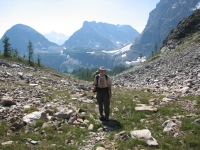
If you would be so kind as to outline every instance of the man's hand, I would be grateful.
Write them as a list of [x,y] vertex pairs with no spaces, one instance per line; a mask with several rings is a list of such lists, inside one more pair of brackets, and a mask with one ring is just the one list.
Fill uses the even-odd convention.
[[93,92],[96,92],[96,86],[93,87]]
[[112,94],[110,94],[109,97],[110,100],[112,98]]
[[113,98],[112,97],[112,94],[109,90],[109,99]]

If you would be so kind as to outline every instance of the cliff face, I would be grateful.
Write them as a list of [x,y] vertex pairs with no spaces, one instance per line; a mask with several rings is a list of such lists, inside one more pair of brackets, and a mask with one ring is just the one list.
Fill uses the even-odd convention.
[[184,19],[180,22],[179,23],[176,28],[174,28],[163,42],[162,48],[161,50],[162,52],[166,52],[177,47],[179,44],[183,43],[182,39],[184,39],[188,35],[195,32],[199,31],[200,27],[200,9],[197,9],[193,14],[188,17]]
[[120,86],[132,88],[151,89],[158,94],[161,93],[177,97],[177,96],[189,94],[193,94],[200,97],[200,51],[200,10],[196,10],[193,14],[188,17],[184,19],[172,30],[164,41],[161,50],[161,54],[151,59],[146,62],[134,67],[134,68],[113,77],[113,85]]
[[172,29],[177,26],[178,23],[183,19],[193,13],[199,2],[199,0],[160,0],[160,2],[159,2],[154,10],[150,12],[149,17],[147,24],[145,28],[141,34],[135,41],[131,47],[131,50],[127,56],[130,56],[126,59],[130,60],[134,60],[133,59],[138,57],[141,54],[148,56],[150,56],[152,52],[153,50],[154,52],[154,47],[157,43],[158,48],[161,46],[163,41],[167,36]]

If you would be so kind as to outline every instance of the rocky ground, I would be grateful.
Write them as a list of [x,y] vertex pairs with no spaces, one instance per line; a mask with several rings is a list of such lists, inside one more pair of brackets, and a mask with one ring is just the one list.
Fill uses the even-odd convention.
[[[114,146],[117,143],[105,140],[109,136],[108,132],[120,128],[120,124],[115,120],[110,120],[109,122],[103,121],[103,128],[99,127],[98,132],[92,132],[95,125],[83,117],[86,114],[92,118],[96,122],[100,122],[99,118],[94,116],[94,114],[88,114],[85,110],[70,102],[74,102],[77,104],[86,104],[90,105],[96,103],[96,101],[91,93],[92,82],[79,81],[69,76],[65,76],[56,72],[50,71],[50,72],[43,69],[36,69],[17,63],[8,62],[4,60],[0,60],[0,120],[8,123],[11,127],[10,131],[5,136],[9,136],[10,132],[14,131],[14,132],[26,125],[26,132],[32,130],[36,130],[31,127],[32,123],[41,118],[47,119],[46,120],[42,127],[52,126],[60,133],[59,128],[64,125],[77,125],[81,128],[88,128],[87,145],[81,146],[73,140],[66,139],[65,145],[76,145],[81,150],[90,150],[98,143],[100,142],[105,146],[97,149],[106,149]],[[191,94],[200,97],[200,44],[192,42],[188,38],[187,42],[174,42],[170,40],[167,45],[162,48],[160,55],[156,56],[158,59],[149,60],[127,71],[112,77],[111,78],[113,87],[134,89],[146,91],[150,91],[157,95],[163,95],[164,97],[158,105],[154,107],[155,100],[149,100],[149,106],[142,104],[136,106],[135,111],[147,110],[156,112],[158,108],[170,103],[175,103],[185,109],[185,111],[190,112],[186,115],[191,116],[191,112],[195,114],[197,103],[188,100],[184,101],[178,101],[179,97],[189,95]],[[130,132],[131,137],[124,131],[123,131],[113,136],[114,140],[119,139],[123,140],[139,136],[139,138],[145,138],[148,145],[158,146],[157,141],[151,135],[150,131],[146,129],[142,130],[135,130]],[[177,129],[181,123],[181,122],[175,118],[184,116],[174,116],[174,119],[163,121],[162,127],[163,126],[165,132],[171,132],[175,136],[181,136],[182,133]],[[42,141],[35,141],[31,139],[27,139],[27,144],[31,145],[42,144]],[[13,141],[3,141],[4,137],[0,137],[0,141],[2,145],[12,144]],[[38,110],[31,113],[25,113],[25,109],[30,109],[34,106]],[[197,32],[196,35],[192,37],[195,41],[199,40],[199,35]],[[66,94],[59,94],[52,96],[57,91],[61,91]],[[199,124],[199,118],[193,122]],[[97,104],[95,110],[98,115]],[[62,117],[63,121],[57,119]]]
[[[77,104],[88,104],[88,105],[96,103],[91,91],[92,83],[90,82],[79,81],[67,76],[52,71],[50,72],[43,69],[35,69],[19,63],[12,63],[4,60],[0,60],[0,121],[4,121],[10,125],[11,129],[4,135],[0,137],[0,143],[3,145],[8,145],[13,143],[13,141],[4,141],[4,137],[8,137],[11,132],[16,132],[24,126],[25,126],[27,132],[32,131],[37,132],[38,130],[32,128],[31,124],[41,118],[46,120],[42,127],[52,126],[58,131],[58,135],[63,133],[58,129],[64,125],[78,125],[79,128],[88,128],[88,136],[86,141],[88,144],[84,146],[80,146],[77,142],[70,139],[66,139],[65,145],[76,145],[81,150],[91,150],[95,145],[97,143],[101,141],[104,147],[98,147],[97,150],[103,150],[112,147],[116,144],[114,140],[111,142],[103,139],[108,138],[108,131],[111,131],[120,128],[120,124],[115,120],[110,120],[109,122],[103,121],[104,127],[100,127],[97,132],[92,132],[94,125],[88,120],[83,117],[85,114],[97,122],[100,122],[99,118],[94,116],[94,114],[87,114],[88,112],[80,107],[70,102],[74,102]],[[146,91],[150,91],[157,95],[163,95],[163,98],[155,108],[155,99],[149,100],[150,107],[141,103],[135,107],[135,111],[145,110],[154,111],[166,104],[171,103],[175,103],[183,108],[183,111],[194,114],[187,114],[188,116],[195,115],[197,102],[187,100],[183,101],[177,101],[180,97],[192,94],[197,97],[200,97],[200,34],[197,32],[186,40],[178,40],[173,38],[183,34],[187,28],[180,27],[175,29],[172,35],[166,40],[164,45],[161,50],[161,54],[154,58],[118,75],[111,77],[113,87],[128,88]],[[147,144],[151,146],[158,146],[157,140],[153,138],[149,130],[144,129],[142,130],[135,130],[130,132],[131,137],[124,131],[114,135],[114,139],[121,139],[123,140],[136,137],[146,139]],[[182,123],[177,118],[186,117],[177,115],[170,120],[163,121],[164,132],[173,132],[173,137],[181,136],[182,133],[177,129]],[[28,145],[42,144],[42,141],[34,141],[33,139],[27,138],[25,143]],[[194,23],[195,19],[190,19],[189,23],[195,25],[195,31],[199,29],[199,20]],[[38,109],[30,113],[24,111],[33,107]],[[193,123],[198,124],[200,123],[200,119],[196,119]],[[151,122],[151,120],[141,120],[142,123]],[[187,21],[183,21],[183,23],[188,25]],[[60,91],[55,96],[55,91]],[[95,111],[98,112],[96,104]],[[62,121],[61,121],[57,118],[62,118]],[[46,134],[43,132],[39,134]],[[58,94],[62,93],[66,94]]]
[[[79,147],[80,150],[91,150],[97,142],[102,141],[108,137],[108,131],[114,130],[119,128],[119,124],[115,120],[111,120],[108,122],[103,122],[104,127],[98,129],[98,132],[92,132],[94,125],[82,117],[87,112],[69,102],[65,102],[67,98],[78,103],[84,103],[89,105],[92,103],[96,103],[96,101],[91,94],[91,82],[81,82],[70,77],[64,76],[55,72],[48,73],[44,70],[36,69],[20,64],[7,62],[4,60],[0,60],[0,120],[8,123],[11,127],[11,131],[16,131],[25,125],[28,133],[31,130],[36,130],[31,128],[30,124],[38,119],[43,118],[47,120],[43,125],[44,127],[53,125],[59,131],[59,127],[63,125],[78,125],[83,128],[87,127],[89,135],[87,139],[87,145]],[[140,64],[132,69],[113,77],[112,78],[113,87],[130,88],[141,90],[151,91],[159,95],[161,94],[166,96],[161,102],[157,108],[142,105],[134,109],[139,110],[145,110],[156,111],[158,107],[160,107],[168,103],[174,102],[178,97],[192,94],[198,97],[200,96],[200,45],[190,43],[191,46],[182,51],[175,52],[171,50],[165,55],[161,54],[159,58],[152,61]],[[131,131],[131,137],[124,131],[114,135],[114,139],[128,139],[137,135],[147,138],[147,144],[152,145],[158,145],[157,141],[152,137],[150,141],[148,139],[151,134],[149,130]],[[196,102],[186,101],[176,101],[178,105],[191,112],[195,111]],[[52,93],[57,90],[65,91],[70,95],[58,95],[53,99],[50,98]],[[171,124],[180,124],[180,122],[173,120],[168,120],[163,123],[163,127],[168,126]],[[24,110],[32,107],[36,107],[38,110],[32,113],[24,113]],[[111,147],[116,143],[112,142],[109,142],[105,140],[105,147],[100,149],[105,149]],[[37,144],[41,144],[41,141],[35,141],[31,139],[27,139],[27,143],[31,145]],[[66,139],[66,145],[77,144],[74,140]],[[95,120],[100,122],[99,118],[94,118],[93,114],[86,114]],[[11,144],[12,140],[5,142],[0,142],[4,145]],[[177,136],[181,134],[180,132],[172,133]],[[58,121],[57,117],[65,120],[63,121]],[[166,130],[171,132],[171,128]],[[9,136],[9,132],[5,135],[5,136]],[[0,140],[4,140],[2,136]]]
[[[97,132],[92,132],[94,125],[87,120],[81,117],[87,112],[69,102],[65,103],[67,98],[78,103],[85,103],[89,105],[92,103],[96,103],[96,101],[91,94],[91,82],[81,82],[72,78],[54,72],[48,73],[44,70],[36,69],[20,64],[7,62],[4,60],[0,60],[0,108],[0,120],[6,122],[11,125],[11,130],[16,131],[26,124],[26,133],[33,129],[28,125],[30,124],[38,119],[43,118],[48,121],[42,125],[44,127],[53,125],[57,129],[63,125],[79,125],[84,128],[87,127],[89,132],[89,140],[87,141],[88,145],[79,147],[80,150],[89,150],[93,148],[96,143],[102,141],[108,137],[108,131],[114,130],[119,128],[119,124],[114,120],[107,122],[103,122],[105,128],[99,128]],[[130,88],[151,91],[159,95],[161,94],[166,96],[156,108],[143,105],[135,108],[137,110],[144,110],[157,111],[157,108],[160,107],[168,103],[174,102],[178,97],[192,94],[198,97],[200,96],[200,44],[190,44],[193,46],[187,48],[183,51],[174,52],[170,52],[166,55],[163,55],[153,61],[136,66],[132,69],[113,77],[112,78],[113,87]],[[185,101],[175,101],[186,110],[194,113],[196,104],[195,102]],[[148,139],[147,135],[151,135],[149,130],[143,129],[145,130],[133,131],[131,132],[131,136],[137,135],[139,131],[139,135]],[[50,99],[50,95],[56,90],[67,91],[70,95],[59,95],[54,99]],[[115,135],[113,139],[129,139],[130,137],[124,131]],[[24,113],[24,110],[32,107],[37,107],[38,110],[32,113]],[[163,127],[168,126],[168,124],[178,124],[180,123],[174,120],[169,120],[163,123]],[[111,147],[116,143],[105,141],[108,143],[102,143],[106,146],[102,149]],[[28,139],[28,143],[32,145],[41,143],[41,141],[35,141],[31,139]],[[158,145],[157,141],[152,137],[152,141],[146,141],[150,145]],[[66,142],[67,145],[76,144],[73,140],[67,139]],[[12,140],[6,142],[2,142],[2,145],[11,144]],[[91,114],[87,114],[95,120],[100,121]],[[56,118],[62,118],[66,121],[59,122]],[[176,132],[177,136],[181,134]],[[171,131],[171,129],[164,129]]]
[[199,14],[200,16],[200,11],[198,8],[193,14],[179,22],[179,23],[169,34],[165,39],[162,46],[161,53],[156,59],[152,61],[148,61],[125,72],[114,77],[113,78],[113,85],[123,87],[142,89],[152,90],[158,94],[171,95],[178,96],[190,94],[193,94],[200,97],[200,31],[199,33],[200,25],[200,21]]
[[[59,128],[64,125],[78,125],[77,129],[78,128],[88,128],[89,137],[89,141],[84,141],[90,143],[83,147],[79,147],[80,150],[91,150],[96,143],[105,139],[109,130],[113,130],[119,128],[119,124],[114,120],[110,120],[109,122],[103,121],[104,128],[99,128],[97,133],[92,131],[94,127],[88,120],[83,117],[86,113],[86,111],[80,107],[77,106],[82,103],[90,105],[96,103],[96,101],[93,96],[91,88],[92,86],[91,82],[78,81],[70,77],[65,76],[54,72],[48,72],[42,69],[36,69],[17,63],[11,63],[4,60],[0,60],[0,120],[8,123],[11,127],[10,131],[8,131],[6,135],[0,137],[0,143],[3,145],[8,145],[13,143],[13,141],[4,141],[4,137],[8,136],[12,132],[18,132],[18,130],[25,126],[26,128],[26,132],[34,131],[37,132],[37,129],[33,129],[31,125],[33,123],[37,120],[42,118],[47,121],[43,124],[43,128],[49,126],[53,126],[58,132],[60,134]],[[43,142],[41,141],[35,141],[31,138],[27,139],[27,144],[31,145],[40,144]],[[63,95],[56,95],[54,99],[51,98],[51,96],[56,90],[61,91],[65,91]],[[66,138],[66,145],[76,145],[75,141]],[[98,117],[94,118],[94,114],[87,114],[89,116],[97,122],[101,122]],[[25,110],[33,108],[33,107],[38,109],[31,113],[25,113]],[[106,143],[108,148],[113,143]],[[64,121],[58,121],[58,118],[62,118]],[[77,105],[72,104],[72,102],[77,103]],[[97,107],[96,110],[98,112]]]
[[117,75],[112,78],[114,87],[115,86],[140,89],[152,90],[154,93],[177,97],[178,96],[183,96],[189,94],[193,94],[200,97],[200,44],[187,43],[191,45],[191,46],[182,51],[174,52],[173,50],[169,51],[167,55],[159,56],[159,58],[147,63],[147,62],[135,67],[132,69]]

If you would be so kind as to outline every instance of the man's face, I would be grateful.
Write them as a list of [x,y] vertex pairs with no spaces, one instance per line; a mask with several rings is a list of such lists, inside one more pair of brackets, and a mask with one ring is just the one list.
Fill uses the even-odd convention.
[[100,74],[104,75],[106,71],[104,70],[99,70]]

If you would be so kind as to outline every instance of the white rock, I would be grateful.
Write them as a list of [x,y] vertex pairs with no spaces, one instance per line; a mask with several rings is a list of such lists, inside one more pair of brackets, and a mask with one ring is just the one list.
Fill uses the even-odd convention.
[[40,119],[41,115],[42,112],[36,111],[34,112],[33,112],[23,117],[23,121],[27,123],[31,123],[39,119]]
[[71,110],[63,110],[65,111],[61,110],[61,111],[54,114],[55,117],[66,119],[69,119],[73,112],[73,110],[69,109]]
[[154,112],[158,111],[156,110],[158,109],[152,106],[148,106],[145,104],[137,104],[137,107],[135,107],[136,112],[137,111],[142,111],[146,110]]
[[38,84],[29,84],[29,86],[38,86]]
[[163,97],[162,102],[166,102],[167,103],[173,101],[173,99],[168,98],[164,98]]
[[8,142],[3,142],[2,144],[3,146],[8,145],[10,145],[14,142],[12,141],[6,141]]
[[95,125],[91,124],[88,126],[88,130],[93,130],[94,126]]
[[162,125],[163,129],[164,127],[163,132],[168,132],[172,131],[176,128],[178,128],[181,124],[181,122],[175,119],[170,119],[172,120],[166,120]]
[[158,144],[156,140],[151,136],[151,132],[147,129],[142,129],[144,130],[135,130],[130,132],[131,136],[131,138],[143,139],[147,141],[145,142],[150,146],[158,146]]
[[179,90],[183,93],[187,93],[188,92],[190,88],[188,87],[183,87],[183,88]]

